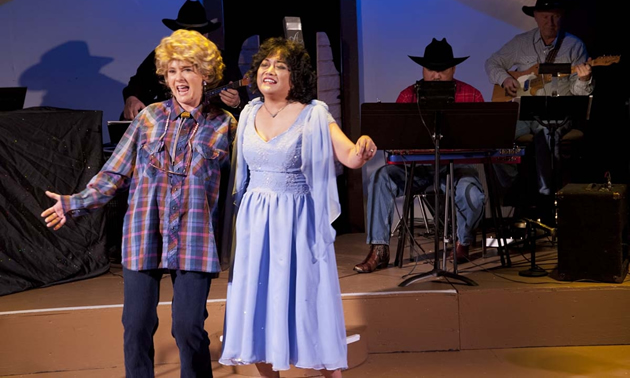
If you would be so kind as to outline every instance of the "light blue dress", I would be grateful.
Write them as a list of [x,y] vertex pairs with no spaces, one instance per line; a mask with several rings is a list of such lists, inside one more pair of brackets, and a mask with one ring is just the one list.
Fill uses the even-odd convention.
[[325,104],[316,100],[307,105],[290,128],[285,132],[266,142],[256,133],[254,119],[262,104],[259,99],[254,99],[241,113],[235,147],[236,163],[234,198],[237,210],[234,259],[228,288],[223,340],[223,351],[219,362],[226,365],[247,364],[262,362],[272,364],[274,370],[288,370],[291,365],[302,368],[335,370],[347,368],[347,351],[345,325],[334,248],[335,232],[330,223],[339,215],[339,208],[332,144],[329,132],[329,122],[333,121]]

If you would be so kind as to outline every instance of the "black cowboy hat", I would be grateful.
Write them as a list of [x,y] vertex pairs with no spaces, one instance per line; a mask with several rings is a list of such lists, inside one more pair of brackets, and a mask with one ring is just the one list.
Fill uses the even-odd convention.
[[527,15],[533,17],[536,10],[540,11],[559,10],[565,10],[567,6],[566,1],[558,0],[553,1],[547,0],[537,0],[534,6],[523,6],[522,11]]
[[469,58],[470,56],[454,58],[452,48],[445,38],[438,42],[434,37],[431,42],[425,49],[425,53],[424,57],[408,56],[416,63],[428,69],[435,71],[442,71],[458,64]]
[[181,29],[185,29],[198,31],[200,33],[207,33],[218,29],[221,25],[221,23],[215,20],[207,20],[205,9],[202,4],[198,1],[187,0],[179,10],[177,19],[162,19],[163,23],[170,29],[174,31]]

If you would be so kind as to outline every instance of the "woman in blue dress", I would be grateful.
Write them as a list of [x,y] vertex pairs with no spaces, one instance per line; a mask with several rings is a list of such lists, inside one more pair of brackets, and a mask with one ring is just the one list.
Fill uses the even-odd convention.
[[315,100],[316,78],[310,64],[310,57],[302,45],[282,38],[271,38],[264,42],[253,60],[248,76],[254,78],[251,89],[261,95],[249,103],[241,113],[235,146],[235,164],[234,202],[237,206],[234,259],[228,288],[221,363],[227,365],[255,363],[262,377],[279,377],[279,371],[289,369],[291,364],[300,368],[320,370],[325,377],[341,377],[341,370],[347,368],[346,332],[334,249],[335,231],[331,224],[340,213],[334,163],[336,159],[349,168],[360,168],[374,156],[377,148],[369,136],[361,136],[356,143],[351,142],[332,118],[325,103]]

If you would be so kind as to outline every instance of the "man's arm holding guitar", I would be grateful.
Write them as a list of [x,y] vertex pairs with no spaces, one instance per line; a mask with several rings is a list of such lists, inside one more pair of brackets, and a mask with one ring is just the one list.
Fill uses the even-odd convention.
[[592,93],[594,88],[594,81],[592,77],[592,69],[593,61],[590,57],[586,62],[572,66],[572,73],[577,73],[576,78],[572,81],[571,90],[572,95],[588,95]]
[[517,80],[511,76],[508,72],[515,64],[515,58],[519,53],[516,47],[520,44],[514,41],[519,36],[517,36],[503,46],[486,60],[484,67],[488,77],[491,83],[497,85],[504,87],[507,92],[516,95],[519,84]]

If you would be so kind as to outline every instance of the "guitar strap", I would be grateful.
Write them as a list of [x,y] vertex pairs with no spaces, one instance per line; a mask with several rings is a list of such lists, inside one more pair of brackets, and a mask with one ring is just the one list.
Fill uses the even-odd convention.
[[546,56],[545,63],[553,63],[561,46],[564,39],[565,34],[564,31],[560,31],[557,38],[557,42],[556,42],[555,46],[550,53]]

